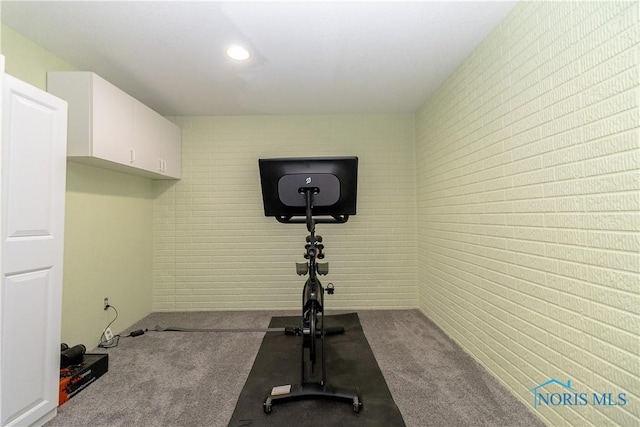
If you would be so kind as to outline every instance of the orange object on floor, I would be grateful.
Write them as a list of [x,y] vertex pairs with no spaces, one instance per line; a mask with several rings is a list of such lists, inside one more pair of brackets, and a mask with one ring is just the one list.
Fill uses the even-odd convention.
[[88,353],[83,355],[82,363],[65,368],[60,370],[59,402],[59,406],[61,406],[74,396],[99,378],[108,371],[108,354],[90,354]]

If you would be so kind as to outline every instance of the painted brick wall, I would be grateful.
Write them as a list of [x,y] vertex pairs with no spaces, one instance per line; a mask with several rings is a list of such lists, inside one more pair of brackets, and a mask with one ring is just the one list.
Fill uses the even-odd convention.
[[303,262],[306,229],[303,224],[285,225],[264,217],[258,167],[258,158],[277,157],[357,155],[359,159],[358,214],[343,225],[318,224],[316,232],[324,237],[326,259],[330,267],[329,275],[321,279],[324,285],[333,281],[337,291],[325,301],[328,309],[385,308],[415,308],[417,304],[417,277],[414,115],[395,116],[255,116],[233,117],[182,117],[176,119],[183,131],[183,179],[176,183],[156,182],[154,208],[154,311],[277,309],[299,309],[304,278],[295,274],[295,262]]
[[[419,307],[434,321],[551,425],[640,425],[640,347],[639,248],[639,83],[639,46],[638,1],[630,2],[521,2],[418,113],[416,120],[418,219]],[[577,392],[626,392],[627,403],[624,407],[541,405],[534,409],[532,388],[552,378],[565,382],[569,378]],[[549,386],[548,392],[562,391]]]

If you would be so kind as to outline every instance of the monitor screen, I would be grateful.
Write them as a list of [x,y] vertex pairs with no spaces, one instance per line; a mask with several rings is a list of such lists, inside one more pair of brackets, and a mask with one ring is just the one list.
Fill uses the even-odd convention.
[[356,214],[357,174],[358,158],[354,156],[346,157],[277,158],[259,159],[259,166],[265,216],[283,217],[306,216],[306,202],[303,189],[313,188],[314,192],[313,201],[313,216],[348,216]]

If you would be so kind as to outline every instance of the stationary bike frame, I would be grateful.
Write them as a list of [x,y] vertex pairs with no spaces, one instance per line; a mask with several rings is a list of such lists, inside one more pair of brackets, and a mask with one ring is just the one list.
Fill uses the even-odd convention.
[[[302,335],[301,362],[301,384],[292,389],[287,394],[279,395],[270,394],[263,403],[264,413],[271,413],[273,404],[294,400],[308,398],[327,398],[340,400],[352,404],[353,412],[359,412],[363,405],[357,389],[349,390],[330,386],[327,382],[326,377],[324,343],[325,335],[345,332],[342,326],[325,328],[323,315],[324,305],[324,289],[317,276],[328,273],[328,264],[318,263],[316,259],[325,257],[322,253],[323,247],[321,237],[315,235],[315,221],[312,216],[313,200],[313,195],[317,193],[318,188],[300,188],[300,193],[304,195],[306,203],[306,225],[310,234],[307,238],[305,258],[307,258],[306,269],[304,264],[297,264],[296,269],[299,275],[308,274],[302,293],[302,324],[300,328],[285,328],[286,333]],[[321,365],[321,373],[317,375],[315,367],[317,360],[317,341],[320,337]],[[345,223],[348,216],[336,216],[332,222]],[[302,221],[292,221],[288,218],[281,218],[277,221],[290,223]],[[329,294],[333,294],[333,287],[330,283],[327,288]],[[320,331],[316,330],[320,324]],[[319,315],[323,320],[318,320]],[[317,222],[326,222],[321,220]]]
[[[324,298],[324,289],[318,278],[317,265],[316,259],[321,255],[321,250],[316,239],[313,219],[311,222],[307,222],[308,230],[310,234],[307,239],[309,240],[306,256],[309,260],[308,265],[308,271],[309,277],[305,283],[302,293],[302,322],[303,326],[302,367],[302,383],[310,382],[310,374],[305,362],[308,359],[304,357],[305,348],[308,348],[311,373],[315,372],[315,366],[317,359],[317,343],[318,331],[320,336],[320,350],[322,355],[321,362],[321,377],[319,381],[315,381],[322,385],[326,382],[324,347],[324,340],[325,334],[324,325],[324,321],[320,321],[320,331],[317,330],[318,322],[318,315],[323,316]],[[306,196],[308,206],[312,198],[312,194]]]

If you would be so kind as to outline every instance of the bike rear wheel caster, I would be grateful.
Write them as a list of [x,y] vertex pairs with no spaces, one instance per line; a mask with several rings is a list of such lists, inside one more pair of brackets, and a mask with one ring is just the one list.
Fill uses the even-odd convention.
[[268,397],[263,404],[263,409],[266,414],[270,414],[272,411],[272,401],[271,397]]
[[363,404],[362,403],[357,396],[353,398],[353,411],[356,413],[360,412],[360,408],[361,409]]

